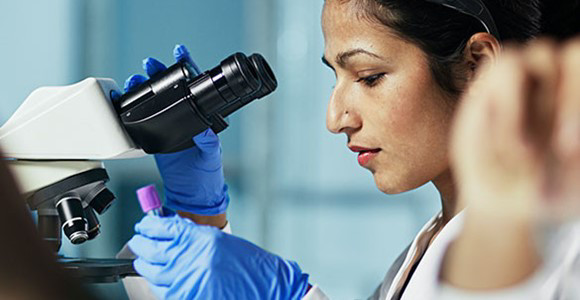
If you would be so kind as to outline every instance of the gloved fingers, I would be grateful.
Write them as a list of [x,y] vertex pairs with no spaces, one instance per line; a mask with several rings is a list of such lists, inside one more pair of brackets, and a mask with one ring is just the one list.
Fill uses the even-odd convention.
[[145,278],[148,282],[154,285],[159,286],[169,286],[173,282],[175,278],[174,273],[176,272],[171,272],[171,270],[168,270],[168,266],[163,264],[152,264],[138,257],[133,263],[134,267],[138,274]]
[[143,60],[143,68],[146,72],[149,77],[151,77],[158,73],[163,71],[167,69],[167,67],[162,63],[156,59],[154,58],[149,57]]
[[138,86],[144,82],[148,80],[147,79],[145,76],[138,74],[134,74],[136,75],[133,75],[126,80],[124,84],[124,90],[125,92],[129,92],[133,90]]
[[188,225],[195,226],[194,222],[189,222],[183,219],[176,215],[171,217],[145,216],[140,222],[135,225],[135,232],[149,238],[161,240],[165,239],[166,240],[173,239],[181,235]]
[[201,73],[200,69],[197,65],[193,60],[188,50],[184,45],[179,44],[177,45],[176,45],[173,51],[173,54],[176,61],[184,61],[189,63],[195,71],[197,75]]
[[[208,129],[201,133],[197,135],[193,138],[194,142],[201,151],[203,159],[221,159],[220,142],[218,136],[213,132],[211,128]],[[214,157],[217,155],[219,157]]]
[[116,90],[112,90],[110,93],[111,100],[115,101],[119,99],[121,97],[121,93]]
[[169,260],[167,253],[173,244],[173,240],[156,240],[148,238],[139,234],[135,234],[128,243],[128,245],[132,252],[138,257],[150,263],[155,264],[166,264]]

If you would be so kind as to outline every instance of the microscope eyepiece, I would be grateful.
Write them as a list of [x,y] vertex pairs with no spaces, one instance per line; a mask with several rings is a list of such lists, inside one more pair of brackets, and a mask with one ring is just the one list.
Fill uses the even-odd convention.
[[56,208],[58,212],[62,227],[65,234],[73,244],[79,244],[89,240],[88,229],[88,223],[84,213],[84,211],[80,197],[76,195],[69,194],[62,197],[56,204]]
[[258,54],[252,54],[249,58],[257,72],[256,72],[262,84],[261,88],[255,96],[258,99],[269,94],[274,91],[277,87],[277,81],[273,71],[267,62],[262,55]]
[[[237,98],[246,96],[254,92],[259,87],[260,83],[255,69],[251,64],[251,63],[245,55],[241,53],[236,53],[221,62],[219,66],[210,71],[218,76],[212,76],[213,81],[216,83],[215,77],[219,77],[226,79],[220,82],[231,89]],[[235,100],[235,98],[224,99],[229,102]]]
[[180,151],[193,146],[192,138],[210,127],[217,134],[228,126],[224,118],[256,99],[262,98],[275,90],[277,86],[275,75],[265,59],[260,54],[254,54],[248,57],[241,53],[235,53],[222,61],[217,67],[196,76],[195,72],[187,62],[178,62],[167,69],[116,100],[115,105],[125,128],[135,143],[148,153],[168,153]]
[[[220,116],[224,118],[256,99],[259,99],[273,92],[277,87],[277,81],[272,70],[263,57],[259,54],[254,54],[249,57],[256,75],[257,75],[261,84],[255,93],[254,93],[242,98],[238,101],[232,103],[220,111]],[[215,130],[215,124],[211,127]]]

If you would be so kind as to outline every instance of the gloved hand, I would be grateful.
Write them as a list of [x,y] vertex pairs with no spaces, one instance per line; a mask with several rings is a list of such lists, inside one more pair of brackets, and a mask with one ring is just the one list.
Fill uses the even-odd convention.
[[[215,215],[224,213],[229,203],[229,197],[227,191],[227,185],[225,184],[221,159],[221,147],[218,137],[210,128],[193,138],[196,146],[179,152],[168,154],[156,154],[155,159],[163,180],[167,206],[175,210],[180,210],[202,215]],[[177,45],[173,52],[176,61],[188,61],[197,74],[200,70],[193,61],[186,47],[182,45]],[[166,69],[165,65],[153,58],[148,58],[143,61],[143,68],[150,77]],[[148,79],[142,75],[133,75],[125,81],[125,92],[130,91]]]
[[134,265],[137,272],[148,280],[153,292],[161,299],[301,299],[308,289],[308,274],[303,273],[295,262],[287,261],[262,249],[247,241],[229,234],[224,233],[214,227],[199,225],[175,215],[170,217],[147,216],[135,226],[136,235],[127,244],[137,256]]

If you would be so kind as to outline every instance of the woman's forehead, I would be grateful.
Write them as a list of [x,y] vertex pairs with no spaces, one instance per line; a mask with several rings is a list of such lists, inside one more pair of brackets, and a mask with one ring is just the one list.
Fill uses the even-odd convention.
[[385,52],[397,51],[408,44],[390,29],[383,25],[351,16],[333,13],[328,13],[323,19],[323,24],[322,24],[325,42],[325,51],[334,53],[343,52],[358,48],[376,52]]
[[334,39],[351,39],[356,37],[371,38],[397,38],[398,36],[392,29],[386,26],[376,19],[365,15],[361,10],[361,4],[355,5],[356,1],[347,1],[333,0],[327,1],[322,12],[322,27],[325,39],[331,37]]
[[352,21],[356,20],[361,19],[362,15],[361,5],[355,1],[333,0],[326,0],[323,9],[322,18],[324,23],[325,19],[329,21],[352,20]]

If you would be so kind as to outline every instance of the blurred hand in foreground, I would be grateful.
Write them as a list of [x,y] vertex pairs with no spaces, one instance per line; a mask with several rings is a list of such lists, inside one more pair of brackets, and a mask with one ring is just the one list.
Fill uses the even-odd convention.
[[487,68],[472,85],[460,105],[454,127],[452,142],[452,164],[458,180],[460,200],[465,202],[473,213],[483,213],[486,217],[504,215],[511,218],[532,218],[564,220],[580,214],[580,39],[561,47],[548,41],[538,41],[524,49],[506,49],[496,64]]
[[576,40],[563,46],[540,40],[523,49],[506,49],[496,64],[487,66],[471,86],[459,107],[452,134],[451,159],[458,185],[458,199],[467,208],[463,230],[447,252],[442,274],[444,280],[458,287],[468,289],[496,289],[512,286],[531,276],[540,266],[542,259],[538,245],[538,226],[546,224],[560,224],[580,215],[580,41]]

